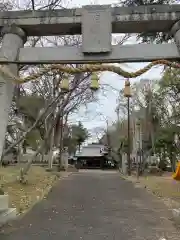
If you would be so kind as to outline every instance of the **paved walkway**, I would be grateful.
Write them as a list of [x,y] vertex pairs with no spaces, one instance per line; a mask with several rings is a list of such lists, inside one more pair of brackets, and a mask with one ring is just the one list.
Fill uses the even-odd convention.
[[167,213],[164,206],[154,197],[150,195],[143,190],[138,188],[134,188],[131,183],[120,178],[118,173],[95,171],[84,171],[74,174],[60,181],[53,189],[47,198],[37,205],[27,214],[21,219],[12,224],[12,232],[7,232],[0,234],[0,240],[57,240],[106,240],[158,240],[164,236],[169,240],[179,240],[178,234],[172,224],[168,219]]

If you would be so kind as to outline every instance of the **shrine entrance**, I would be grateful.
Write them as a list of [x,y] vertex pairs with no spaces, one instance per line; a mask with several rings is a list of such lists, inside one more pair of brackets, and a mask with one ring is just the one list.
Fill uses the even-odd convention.
[[[2,46],[0,50],[0,149],[0,156],[2,154],[9,112],[14,91],[15,85],[34,80],[42,75],[46,72],[56,70],[72,74],[84,72],[112,71],[126,78],[134,78],[149,70],[152,67],[159,64],[163,64],[178,68],[180,65],[171,61],[179,60],[180,56],[180,26],[179,22],[180,14],[180,5],[156,5],[132,7],[115,7],[113,8],[109,5],[96,5],[92,6],[86,6],[76,9],[65,9],[49,11],[20,11],[0,12],[0,29],[2,38]],[[140,33],[143,32],[167,32],[174,37],[176,43],[158,44],[140,44],[120,46],[111,44],[111,37],[112,33]],[[55,48],[49,47],[43,47],[23,48],[28,36],[80,35],[82,35],[82,46],[64,46]],[[28,64],[53,64],[47,66],[37,74],[20,79],[18,76],[19,65],[26,65]],[[154,61],[146,67],[133,73],[129,73],[118,67],[111,65],[105,65],[101,63],[141,62],[147,62]],[[90,65],[82,65],[77,68],[66,66],[63,64],[88,64]]]

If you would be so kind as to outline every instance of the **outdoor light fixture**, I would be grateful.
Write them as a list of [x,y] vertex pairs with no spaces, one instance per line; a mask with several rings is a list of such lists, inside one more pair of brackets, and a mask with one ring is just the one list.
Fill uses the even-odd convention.
[[131,97],[131,94],[130,81],[128,80],[125,81],[124,95],[126,97]]
[[91,81],[90,88],[91,90],[96,91],[99,89],[99,79],[97,74],[93,73],[92,73],[91,77]]
[[60,86],[62,92],[66,92],[65,93],[69,91],[69,80],[66,76],[66,78],[62,79]]

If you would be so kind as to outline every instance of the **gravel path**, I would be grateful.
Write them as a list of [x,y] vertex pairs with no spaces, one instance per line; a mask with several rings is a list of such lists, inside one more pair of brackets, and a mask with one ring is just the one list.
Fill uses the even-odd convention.
[[13,223],[10,228],[5,229],[5,232],[0,234],[0,240],[7,240],[59,240],[106,240],[159,240],[162,236],[169,240],[180,240],[179,234],[168,219],[168,213],[164,205],[158,199],[147,193],[142,189],[136,188],[129,182],[120,178],[119,173],[108,171],[80,171],[60,181],[52,190],[48,197],[38,204],[27,214],[21,219]]

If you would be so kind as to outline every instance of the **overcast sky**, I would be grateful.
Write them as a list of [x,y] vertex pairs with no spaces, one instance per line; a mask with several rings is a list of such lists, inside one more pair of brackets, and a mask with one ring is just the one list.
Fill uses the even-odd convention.
[[[77,119],[77,115],[75,115],[70,119],[73,121],[77,121],[78,118],[80,119],[88,129],[93,129],[91,128],[102,126],[106,126],[105,118],[106,119],[108,119],[110,123],[116,119],[116,115],[115,111],[116,105],[116,100],[118,95],[118,91],[124,87],[124,81],[123,77],[121,77],[113,73],[107,72],[105,72],[101,74],[100,83],[103,84],[109,84],[114,88],[112,89],[117,89],[117,91],[110,89],[108,91],[105,98],[105,96],[103,96],[102,92],[98,93],[99,95],[99,103],[93,103],[89,105],[88,106],[88,112],[90,112],[86,114],[86,110],[82,108],[81,109],[78,114],[78,117]],[[94,1],[96,3],[94,4],[114,4],[119,2],[115,0],[99,0],[93,1],[89,0],[73,0],[72,3],[69,3],[69,6],[78,7],[84,5],[93,4]],[[156,68],[152,69],[146,73],[137,78],[132,80],[132,82],[138,81],[142,78],[156,79],[160,78],[161,72],[161,68]],[[143,64],[144,63],[133,63],[128,65],[131,67],[128,70],[127,67],[122,65],[123,68],[127,70],[132,71],[139,69],[146,65],[147,65],[147,63]],[[133,44],[137,43],[135,38],[132,38],[127,42],[124,44]],[[120,35],[116,35],[113,37],[117,37]],[[94,136],[93,139],[94,141]],[[90,141],[92,140],[91,138]]]

